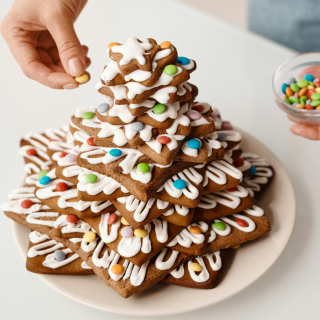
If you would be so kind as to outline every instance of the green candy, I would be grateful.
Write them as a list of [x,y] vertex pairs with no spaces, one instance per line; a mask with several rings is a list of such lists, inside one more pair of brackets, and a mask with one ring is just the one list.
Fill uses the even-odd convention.
[[314,93],[311,95],[311,99],[314,100],[320,100],[320,93],[316,93],[318,92]]
[[161,114],[165,112],[166,108],[167,107],[163,104],[156,104],[153,108],[153,112],[156,114]]
[[295,93],[299,92],[300,88],[299,87],[296,83],[292,83],[291,82],[290,87]]
[[285,97],[284,101],[289,104],[291,104],[291,102],[287,99]]
[[221,230],[222,231],[226,229],[226,225],[224,223],[220,222],[216,222],[215,221],[214,226],[217,230]]
[[293,96],[291,96],[288,98],[291,104],[296,103],[294,102],[299,102],[299,99]]
[[141,172],[144,173],[148,173],[150,170],[150,166],[148,164],[144,163],[141,163],[137,165],[137,169]]
[[97,182],[97,176],[94,174],[87,174],[85,178],[86,182],[89,183],[93,183]]
[[164,73],[168,75],[174,75],[176,74],[178,70],[176,66],[174,65],[167,65],[164,69]]
[[315,100],[311,102],[310,105],[310,106],[314,107],[318,107],[316,106],[320,105],[320,100]]
[[315,87],[315,84],[311,81],[309,81],[308,84],[314,87]]
[[92,112],[85,112],[84,114],[83,112],[82,118],[85,119],[91,119],[96,115]]
[[307,80],[303,79],[299,79],[297,82],[297,85],[301,88],[307,87],[309,83]]
[[49,172],[47,171],[41,171],[42,172],[39,172],[38,177],[39,181],[42,177],[47,176],[45,175]]
[[307,99],[307,96],[302,96],[301,98],[300,96],[300,101],[305,101],[303,102],[307,101],[308,97]]
[[300,103],[303,107],[305,105],[305,101],[304,101],[300,99]]

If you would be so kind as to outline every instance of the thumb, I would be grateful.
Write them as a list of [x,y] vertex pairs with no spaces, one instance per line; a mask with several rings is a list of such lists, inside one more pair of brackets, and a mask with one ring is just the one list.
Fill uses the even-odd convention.
[[85,71],[86,64],[85,57],[82,47],[78,38],[74,30],[73,21],[66,18],[62,16],[58,21],[56,20],[51,24],[47,26],[48,30],[53,38],[56,44],[59,54],[61,62],[63,66],[67,73],[74,77],[82,75]]
[[308,125],[300,123],[295,123],[290,129],[291,132],[295,134],[311,140],[320,140],[320,126],[318,125]]

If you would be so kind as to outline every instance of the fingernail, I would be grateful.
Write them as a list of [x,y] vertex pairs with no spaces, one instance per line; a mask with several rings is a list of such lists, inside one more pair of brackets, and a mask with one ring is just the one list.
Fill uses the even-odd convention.
[[76,84],[67,84],[62,87],[65,89],[74,89],[80,87]]
[[85,71],[82,61],[78,58],[73,58],[68,61],[68,66],[69,74],[74,77],[79,76]]

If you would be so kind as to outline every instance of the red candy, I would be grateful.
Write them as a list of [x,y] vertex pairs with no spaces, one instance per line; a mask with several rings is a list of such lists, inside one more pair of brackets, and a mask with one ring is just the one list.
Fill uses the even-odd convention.
[[31,156],[35,156],[37,153],[38,152],[34,149],[30,149],[26,150],[27,155]]
[[77,223],[79,219],[78,218],[77,216],[73,215],[69,215],[66,217],[66,221],[70,223]]
[[237,187],[234,187],[226,190],[229,192],[233,192],[237,191]]
[[62,192],[67,190],[68,189],[68,185],[67,184],[63,182],[60,182],[56,184],[56,189],[57,191],[61,191]]
[[238,159],[234,161],[235,168],[236,167],[240,167],[244,165],[244,159],[241,157],[238,158]]
[[244,227],[248,227],[249,225],[245,220],[241,219],[237,219],[237,221],[236,221],[239,226]]
[[227,122],[226,122],[222,124],[222,129],[227,130],[233,130],[233,128],[231,124]]
[[313,110],[315,109],[313,107],[309,105],[305,105],[304,108],[304,109]]
[[95,138],[91,137],[87,139],[87,144],[91,146],[96,146],[95,142],[94,144],[94,139]]
[[60,155],[60,158],[64,158],[68,153],[64,152],[63,151]]
[[320,78],[316,78],[313,82],[314,83],[316,87],[320,87]]
[[307,95],[308,99],[311,99],[311,95],[316,92],[314,89],[310,89],[307,91]]
[[23,200],[20,205],[21,205],[22,208],[26,209],[30,208],[33,204],[34,203],[30,200]]
[[112,225],[116,222],[118,218],[116,214],[114,213],[112,213],[109,217],[107,223],[109,224],[107,225]]
[[171,138],[166,136],[161,136],[158,138],[158,142],[162,144],[167,144],[171,142]]
[[204,106],[199,104],[195,105],[191,108],[194,110],[199,111],[197,112],[202,113],[204,110]]

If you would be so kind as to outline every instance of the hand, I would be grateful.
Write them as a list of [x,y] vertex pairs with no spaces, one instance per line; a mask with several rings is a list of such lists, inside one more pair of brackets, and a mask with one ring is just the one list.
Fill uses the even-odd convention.
[[[301,123],[297,123],[297,121],[290,129],[291,132],[295,134],[311,140],[320,140],[320,125],[309,125]],[[295,122],[295,120],[288,116],[288,117],[291,121]]]
[[15,0],[11,9],[1,24],[1,32],[7,43],[14,57],[20,66],[26,76],[47,86],[56,89],[73,89],[79,87],[79,83],[75,81],[74,77],[82,75],[91,62],[87,56],[88,47],[81,45],[75,32],[73,24],[88,0]]

